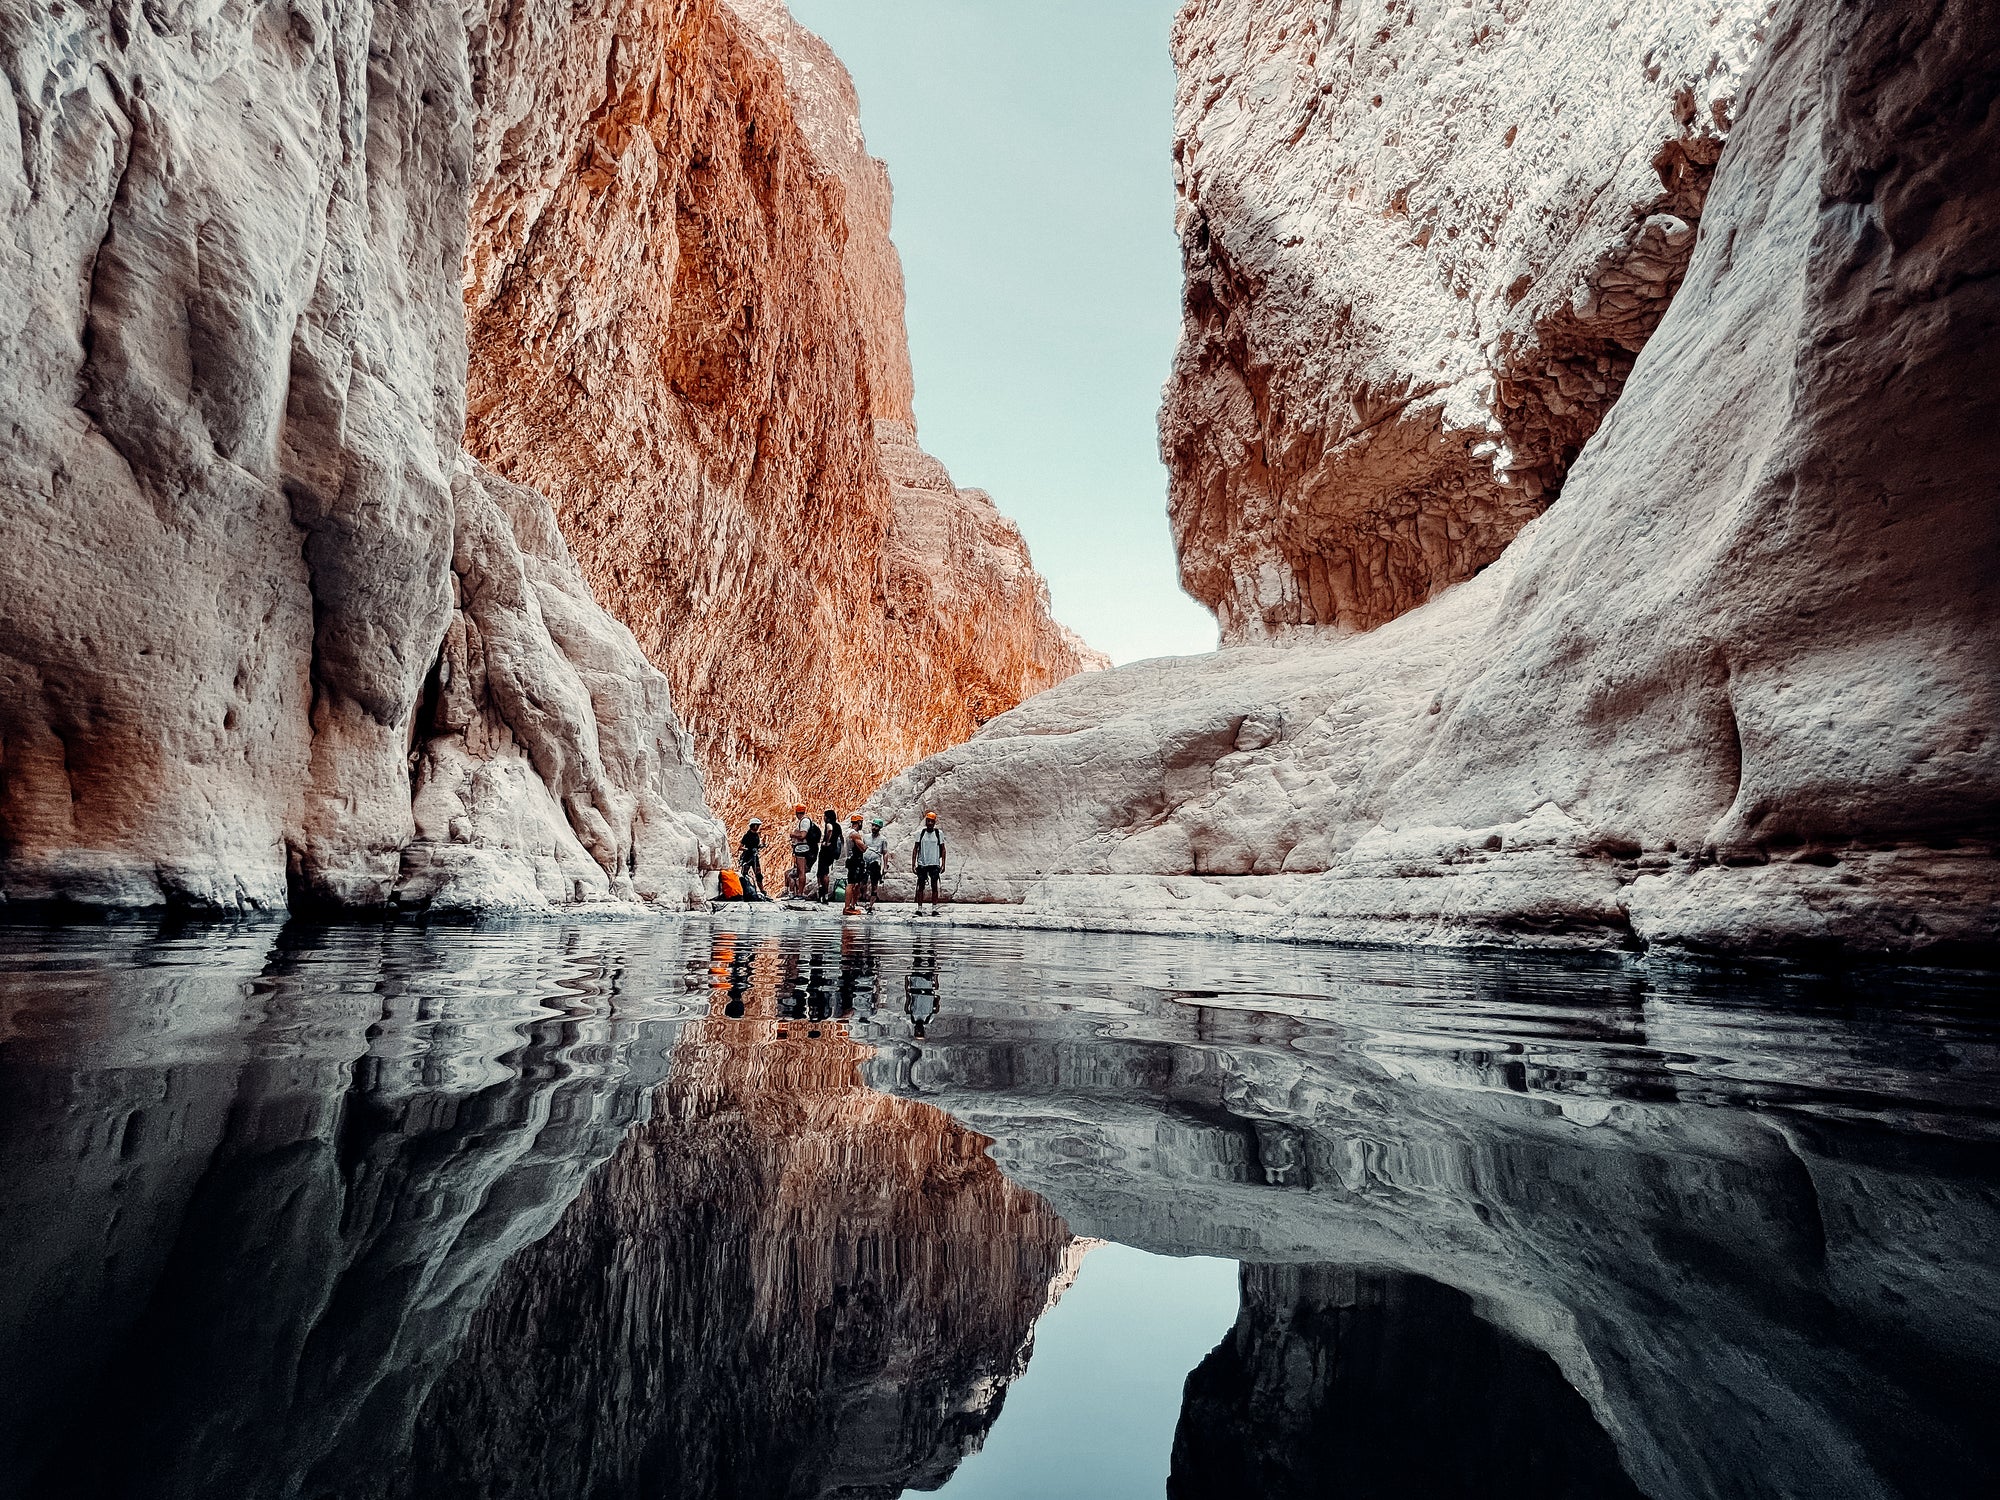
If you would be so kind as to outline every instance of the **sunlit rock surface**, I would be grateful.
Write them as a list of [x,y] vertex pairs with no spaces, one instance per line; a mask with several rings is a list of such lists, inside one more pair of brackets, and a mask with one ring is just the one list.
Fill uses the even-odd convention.
[[[597,609],[534,499],[494,485],[462,456],[466,358],[462,287],[478,108],[461,10],[437,5],[367,6],[341,1],[321,7],[11,6],[0,21],[0,84],[10,122],[0,152],[0,543],[0,899],[266,908],[295,903],[537,906],[612,896],[684,899],[720,850],[662,680],[627,634]],[[450,672],[456,706],[439,719],[430,686]]]
[[1096,658],[1055,624],[1019,533],[977,492],[959,490],[915,444],[900,267],[890,241],[887,171],[864,150],[852,84],[834,56],[775,2],[593,0],[581,6],[494,6],[474,43],[476,185],[465,290],[471,342],[467,446],[496,471],[548,494],[590,583],[668,675],[706,769],[712,803],[732,825],[754,811],[770,819],[797,800],[852,807],[883,779]]
[[[2000,324],[1993,228],[2000,218],[1993,98],[2000,18],[1969,0],[1864,10],[1794,2],[1775,18],[1713,178],[1683,285],[1552,507],[1476,578],[1362,636],[1140,664],[1061,685],[896,780],[876,800],[901,826],[935,806],[954,832],[953,875],[961,898],[1025,902],[1030,921],[1189,926],[1331,938],[1911,953],[1990,948],[2000,927],[2000,672],[2000,395],[1987,353]],[[1302,277],[1325,247],[1299,241]]]
[[1172,477],[1171,515],[1187,589],[1217,612],[1226,645],[1325,627],[1370,629],[1476,572],[1557,495],[1570,466],[1617,396],[1685,271],[1714,171],[1772,0],[1552,0],[1345,0],[1208,0],[1185,7],[1175,28],[1178,219],[1187,279],[1183,336],[1161,421]]

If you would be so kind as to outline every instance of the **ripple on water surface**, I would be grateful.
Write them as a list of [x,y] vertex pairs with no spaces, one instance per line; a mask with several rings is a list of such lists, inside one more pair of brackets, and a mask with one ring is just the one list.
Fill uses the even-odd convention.
[[0,1493],[30,1496],[773,1496],[1342,1495],[1957,1496],[1991,1469],[2000,1323],[2000,1035],[1991,980],[1951,973],[1646,972],[1609,963],[859,923],[758,912],[723,919],[438,926],[0,926]]

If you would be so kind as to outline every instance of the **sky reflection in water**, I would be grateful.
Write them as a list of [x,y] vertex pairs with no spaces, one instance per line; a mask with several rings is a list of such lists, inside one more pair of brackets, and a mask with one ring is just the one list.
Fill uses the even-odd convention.
[[0,1485],[0,1494],[176,1496],[887,1496],[1212,1495],[1941,1496],[1972,1492],[1992,1462],[2000,1304],[2000,1070],[1991,986],[1965,977],[1649,977],[1606,966],[1077,935],[801,924],[764,912],[738,926],[637,922],[466,927],[0,928]]

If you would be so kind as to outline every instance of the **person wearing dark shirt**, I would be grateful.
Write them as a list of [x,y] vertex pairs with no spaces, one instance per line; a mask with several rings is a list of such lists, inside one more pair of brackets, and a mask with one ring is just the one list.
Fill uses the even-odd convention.
[[832,887],[831,870],[840,856],[843,837],[836,809],[829,808],[825,810],[823,826],[820,830],[816,865],[819,900],[823,903],[830,900]]

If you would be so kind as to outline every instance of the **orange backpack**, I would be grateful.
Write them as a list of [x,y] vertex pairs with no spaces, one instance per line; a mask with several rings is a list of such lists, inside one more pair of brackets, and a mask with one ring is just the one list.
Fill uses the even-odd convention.
[[743,896],[743,888],[740,876],[733,870],[721,870],[718,875],[719,895],[722,900],[740,900]]

